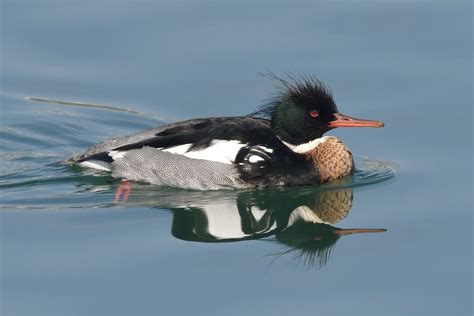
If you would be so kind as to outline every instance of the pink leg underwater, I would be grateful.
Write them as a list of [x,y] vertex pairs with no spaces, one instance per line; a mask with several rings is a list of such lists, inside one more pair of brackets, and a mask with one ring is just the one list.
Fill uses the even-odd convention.
[[119,202],[121,196],[123,196],[123,197],[122,201],[125,203],[127,202],[129,194],[130,194],[132,188],[131,184],[129,180],[122,180],[121,184],[117,188],[114,200],[114,204],[115,203]]

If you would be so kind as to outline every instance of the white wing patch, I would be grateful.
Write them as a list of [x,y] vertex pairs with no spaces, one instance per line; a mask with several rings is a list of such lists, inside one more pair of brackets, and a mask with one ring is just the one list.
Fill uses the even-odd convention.
[[[245,160],[251,163],[257,163],[260,161],[265,161],[266,159],[270,160],[271,159],[270,154],[273,153],[273,149],[268,148],[263,146],[252,146],[248,152],[245,158]],[[240,165],[245,164],[243,161]],[[264,166],[259,167],[263,169]]]
[[237,154],[241,148],[247,145],[239,141],[235,140],[226,141],[228,140],[213,140],[210,145],[206,148],[199,150],[195,150],[187,152],[191,146],[191,144],[187,144],[168,148],[163,150],[163,151],[182,155],[191,158],[212,161],[220,162],[229,164],[233,163]]
[[253,155],[247,160],[251,163],[257,163],[259,161],[263,161],[265,160],[261,157],[256,155]]
[[84,167],[91,168],[99,170],[108,171],[110,171],[110,168],[108,168],[104,165],[102,165],[98,163],[94,163],[94,161],[82,161],[84,162],[80,162],[79,165]]
[[113,160],[117,160],[121,158],[125,155],[126,151],[117,151],[113,150],[108,153],[108,154]]
[[185,155],[191,146],[191,144],[183,144],[185,145],[181,145],[173,147],[168,148],[163,150],[162,148],[157,148],[160,150],[167,152],[176,154]]
[[[164,149],[162,148],[157,148],[157,150],[170,153],[181,155],[189,158],[213,161],[229,164],[233,164],[238,153],[243,147],[247,146],[247,144],[236,140],[213,140],[207,148],[195,150],[187,151],[191,148],[192,144],[185,144]],[[108,154],[113,160],[117,160],[123,158],[127,151],[119,151],[112,150]],[[253,163],[265,160],[257,155],[252,155],[248,160]],[[262,146],[257,146],[255,147],[267,153],[272,153],[273,149]]]

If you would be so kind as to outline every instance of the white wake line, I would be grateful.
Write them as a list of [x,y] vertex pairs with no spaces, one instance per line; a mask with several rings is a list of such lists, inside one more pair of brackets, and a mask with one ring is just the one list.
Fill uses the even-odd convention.
[[152,117],[157,119],[161,119],[152,115],[134,110],[129,109],[125,108],[116,107],[116,106],[100,104],[88,103],[72,101],[59,100],[41,97],[29,96],[24,98],[28,101],[48,103],[52,103],[60,105],[71,106],[101,109],[114,111],[123,112],[134,114],[142,116]]

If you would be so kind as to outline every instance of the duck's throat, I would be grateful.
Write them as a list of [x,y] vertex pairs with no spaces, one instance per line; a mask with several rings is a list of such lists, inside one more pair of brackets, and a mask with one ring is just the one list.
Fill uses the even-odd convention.
[[296,145],[297,146],[285,143],[295,152],[305,155],[307,159],[312,161],[316,168],[319,170],[321,182],[333,181],[339,179],[352,173],[354,169],[354,164],[352,154],[348,147],[341,141],[335,137],[331,136],[326,136],[314,140],[304,144]]

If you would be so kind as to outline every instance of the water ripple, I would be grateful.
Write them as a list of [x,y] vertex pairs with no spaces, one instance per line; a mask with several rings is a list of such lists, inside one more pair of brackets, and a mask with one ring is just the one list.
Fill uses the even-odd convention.
[[[152,126],[156,126],[164,123],[152,118],[137,119],[136,115],[140,113],[112,106],[102,106],[98,107],[94,104],[83,104],[79,102],[69,102],[54,100],[41,100],[45,107],[37,107],[35,103],[25,101],[24,99],[0,95],[2,99],[12,105],[8,114],[12,120],[0,129],[0,159],[2,163],[0,167],[0,208],[21,209],[55,209],[63,207],[73,208],[108,207],[116,205],[112,203],[117,186],[120,180],[112,178],[109,173],[92,171],[77,167],[64,166],[57,162],[84,148],[112,135],[125,134]],[[319,186],[298,187],[284,190],[293,196],[316,190],[334,190],[372,184],[390,179],[395,176],[396,165],[378,158],[355,155],[356,169],[354,174],[338,181]],[[178,196],[203,202],[207,199],[234,199],[237,190],[214,192],[202,192],[159,187],[134,183],[133,195],[140,197],[139,204],[154,203],[157,199],[172,200]],[[71,115],[65,115],[60,111],[55,111],[66,105],[75,105],[69,108]],[[98,111],[103,111],[105,115],[97,115]],[[23,109],[18,113],[17,108]]]

